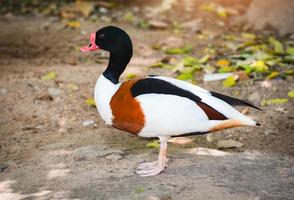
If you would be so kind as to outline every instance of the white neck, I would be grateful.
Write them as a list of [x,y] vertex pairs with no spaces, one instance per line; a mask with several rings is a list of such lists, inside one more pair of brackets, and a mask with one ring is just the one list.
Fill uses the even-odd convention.
[[120,87],[121,83],[114,84],[109,80],[102,74],[97,80],[95,87],[94,94],[94,95],[96,106],[101,117],[108,125],[112,125],[112,121],[113,117],[110,105],[110,102],[112,97],[118,89]]

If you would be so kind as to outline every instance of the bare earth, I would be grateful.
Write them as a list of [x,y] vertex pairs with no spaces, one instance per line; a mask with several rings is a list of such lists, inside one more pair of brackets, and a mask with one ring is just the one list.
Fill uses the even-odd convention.
[[[84,100],[91,97],[96,80],[108,62],[96,54],[80,54],[77,47],[87,44],[88,35],[100,26],[92,22],[86,22],[82,25],[85,35],[81,34],[81,29],[75,30],[66,29],[58,19],[20,17],[0,18],[0,90],[0,199],[148,199],[152,200],[163,199],[204,199],[225,200],[294,199],[294,163],[293,100],[280,106],[282,110],[276,106],[263,107],[263,112],[249,110],[248,114],[256,119],[263,125],[259,128],[245,127],[228,130],[208,135],[210,140],[205,136],[195,136],[192,143],[184,145],[169,144],[169,166],[165,172],[155,177],[142,178],[134,173],[137,163],[157,159],[158,149],[145,148],[149,140],[133,136],[105,126],[95,108],[88,106]],[[147,71],[145,67],[160,59],[162,55],[148,47],[154,44],[169,40],[168,31],[156,31],[138,30],[126,25],[120,25],[129,31],[134,43],[135,53],[134,58],[126,73],[132,72],[142,75],[155,73],[170,76],[171,72],[163,70],[151,70]],[[277,80],[272,82],[273,87],[265,89],[256,81],[253,86],[247,81],[231,89],[223,89],[219,83],[199,83],[201,87],[242,98],[250,98],[258,105],[263,98],[272,98],[285,97],[290,89],[294,88],[293,80]],[[216,148],[216,142],[222,139],[233,139],[242,142],[245,146],[231,151],[230,155],[220,157],[195,155],[189,151],[197,147]],[[178,37],[177,43],[198,43],[188,34]],[[54,80],[44,81],[40,77],[50,71],[55,71],[58,77]],[[51,100],[48,94],[48,88],[58,93]],[[83,126],[84,120],[93,120],[94,124]]]

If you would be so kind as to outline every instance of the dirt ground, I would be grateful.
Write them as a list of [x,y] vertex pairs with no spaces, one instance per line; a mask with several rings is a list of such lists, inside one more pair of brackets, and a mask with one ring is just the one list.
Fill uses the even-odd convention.
[[[148,199],[152,200],[161,199],[230,199],[234,200],[285,199],[294,199],[294,140],[293,123],[294,115],[293,100],[280,106],[272,105],[263,108],[262,112],[250,109],[248,114],[259,121],[263,125],[257,128],[249,127],[236,128],[208,135],[191,137],[193,142],[185,145],[169,144],[169,166],[165,172],[155,177],[142,178],[134,173],[137,163],[156,159],[159,149],[145,148],[149,141],[105,126],[95,108],[88,106],[84,100],[93,96],[93,89],[97,78],[107,64],[107,54],[81,54],[77,49],[87,43],[88,35],[103,24],[85,21],[79,30],[68,29],[56,18],[41,18],[7,16],[0,18],[0,91],[0,199]],[[133,40],[135,52],[133,59],[125,74],[132,72],[141,75],[152,74],[173,75],[169,71],[158,69],[147,70],[146,66],[160,59],[162,55],[148,47],[154,44],[176,39],[177,43],[192,43],[198,46],[197,41],[189,33],[171,38],[168,32],[163,30],[159,31],[142,30],[123,24],[117,24],[129,32]],[[225,89],[220,86],[219,82],[199,83],[204,88],[243,98],[248,98],[258,105],[265,98],[275,98],[285,96],[289,90],[294,88],[293,79],[272,80],[273,87],[269,88],[262,87],[260,82],[245,82],[233,88]],[[217,140],[232,139],[242,142],[244,146],[230,151],[228,155],[222,157],[194,155],[191,150],[197,147],[216,148]],[[55,71],[58,77],[54,80],[44,81],[40,77],[50,71]],[[93,124],[86,126],[83,122],[93,120]],[[47,95],[51,90],[53,96]]]

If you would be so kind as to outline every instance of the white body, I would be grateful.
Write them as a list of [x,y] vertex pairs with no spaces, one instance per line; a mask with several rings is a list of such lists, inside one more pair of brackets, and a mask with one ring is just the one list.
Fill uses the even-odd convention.
[[[173,136],[193,132],[205,132],[214,127],[224,122],[223,120],[209,120],[204,111],[193,101],[187,98],[174,95],[156,94],[144,94],[136,97],[136,99],[140,104],[145,116],[145,123],[144,127],[139,134],[140,136],[145,137]],[[193,93],[202,99],[202,101],[217,111],[221,113],[229,119],[239,120],[244,125],[255,126],[256,122],[241,113],[227,103],[211,95],[210,92],[192,84],[172,78],[160,76],[152,77],[153,78],[161,79]],[[109,104],[112,97],[119,88],[121,84],[114,84],[102,75],[101,75],[97,81],[95,88],[95,100],[99,113],[108,125],[112,124],[113,115]]]

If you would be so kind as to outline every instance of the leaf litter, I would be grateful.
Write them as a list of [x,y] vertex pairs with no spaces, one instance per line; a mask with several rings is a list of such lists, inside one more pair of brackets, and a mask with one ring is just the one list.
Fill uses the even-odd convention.
[[[163,51],[163,53],[174,57],[177,62],[158,62],[150,67],[161,68],[173,71],[178,79],[183,80],[195,81],[198,74],[198,72],[204,72],[204,81],[208,81],[226,79],[223,84],[224,87],[232,87],[236,85],[241,81],[245,81],[249,79],[256,80],[261,80],[283,78],[294,75],[293,65],[294,63],[294,49],[293,44],[284,39],[283,42],[273,36],[268,36],[247,32],[242,33],[226,34],[222,36],[222,43],[217,45],[207,47],[203,50],[204,54],[200,57],[195,56],[193,50],[193,46],[187,46],[176,48],[171,48],[163,50],[161,47],[155,49],[158,51]],[[228,77],[227,73],[233,73],[235,78]],[[216,77],[215,72],[220,75]]]

